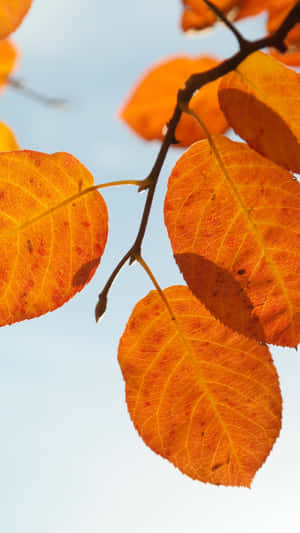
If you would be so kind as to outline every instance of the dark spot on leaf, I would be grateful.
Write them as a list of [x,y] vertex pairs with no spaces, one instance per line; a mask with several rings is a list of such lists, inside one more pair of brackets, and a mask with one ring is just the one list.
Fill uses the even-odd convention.
[[240,275],[246,274],[245,273],[245,269],[240,269],[240,271],[239,269],[237,273]]
[[88,282],[92,275],[94,271],[98,266],[100,261],[100,257],[98,257],[82,265],[78,271],[77,271],[73,277],[72,284],[73,287],[85,285]]
[[27,246],[30,253],[31,254],[33,253],[33,249],[31,241],[28,239],[27,242]]
[[224,465],[224,463],[219,463],[215,464],[214,466],[212,466],[211,470],[214,471],[218,470],[218,469]]

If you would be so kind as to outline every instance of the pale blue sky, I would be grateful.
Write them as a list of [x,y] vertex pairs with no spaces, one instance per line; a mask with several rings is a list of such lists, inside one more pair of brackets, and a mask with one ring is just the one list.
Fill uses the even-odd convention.
[[[195,533],[278,533],[297,530],[300,516],[298,481],[300,471],[299,390],[299,353],[291,350],[272,350],[280,376],[284,401],[283,431],[267,462],[257,475],[251,490],[209,486],[191,480],[146,447],[133,428],[126,410],[123,381],[117,362],[118,341],[133,307],[152,287],[138,267],[126,267],[113,287],[106,316],[97,326],[93,316],[97,295],[119,258],[134,239],[144,199],[133,187],[104,191],[110,212],[110,235],[105,255],[96,276],[86,290],[61,309],[38,319],[1,329],[0,372],[0,530],[6,533],[163,533],[167,531]],[[150,63],[170,54],[211,52],[224,56],[232,53],[235,46],[233,39],[222,29],[199,39],[187,39],[178,31],[180,0],[118,0],[111,2],[100,0],[34,0],[33,8],[15,36],[23,55],[18,74],[29,85],[50,95],[69,98],[71,104],[67,110],[55,110],[31,101],[10,89],[0,100],[1,118],[12,126],[23,147],[48,152],[67,150],[80,159],[94,175],[97,183],[114,179],[141,178],[147,175],[158,148],[157,144],[146,144],[135,137],[116,118],[116,112],[134,81]],[[161,181],[145,245],[145,256],[152,266],[162,286],[183,282],[173,262],[162,218],[163,195],[168,174],[179,152],[174,151],[168,159]],[[261,34],[261,24],[246,24],[246,31],[253,36]]]

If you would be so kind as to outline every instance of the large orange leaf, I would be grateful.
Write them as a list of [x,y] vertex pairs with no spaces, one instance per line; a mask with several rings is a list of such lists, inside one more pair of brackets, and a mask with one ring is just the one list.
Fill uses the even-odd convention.
[[[183,0],[184,7],[184,11],[182,16],[181,25],[184,31],[195,29],[199,30],[208,27],[212,25],[216,22],[216,18],[214,14],[206,5],[202,0]],[[227,13],[239,4],[238,0],[215,0],[214,3],[218,8],[222,10],[224,14],[229,14]]]
[[129,320],[119,345],[119,361],[126,384],[126,398],[130,415],[137,430],[148,446],[170,461],[184,473],[200,481],[226,485],[249,486],[257,470],[266,459],[280,431],[281,407],[281,397],[277,374],[267,347],[232,332],[215,320],[186,287],[169,287],[164,292],[174,313],[173,321],[159,294],[154,290],[137,304]]
[[96,270],[103,252],[107,235],[107,210],[102,197],[96,190],[78,197],[78,193],[93,185],[93,178],[84,166],[71,155],[63,153],[50,155],[29,151],[0,153],[0,326],[41,315],[62,305],[84,287]]
[[272,57],[261,52],[257,52],[248,57],[234,72],[230,73],[223,78],[219,86],[219,96],[221,107],[233,129],[251,145],[257,151],[281,165],[296,172],[300,172],[300,116],[298,112],[300,104],[300,75],[288,68]]
[[0,122],[0,152],[6,152],[18,150],[20,148],[16,139],[12,131],[11,130],[7,125],[2,122]]
[[0,39],[7,37],[11,33],[16,30],[21,23],[24,17],[28,11],[32,3],[32,0],[0,0]]
[[213,151],[208,141],[202,141],[195,144],[179,159],[170,177],[165,203],[165,221],[176,260],[187,282],[195,295],[224,323],[233,329],[251,337],[274,344],[296,346],[300,339],[300,185],[290,173],[258,154],[243,143],[236,143],[222,136],[215,136]]
[[[129,98],[121,112],[121,116],[134,131],[147,140],[158,139],[163,139],[164,133],[164,127],[173,114],[176,103],[178,89],[183,88],[187,79],[194,73],[205,71],[216,66],[219,61],[210,57],[193,58],[189,57],[177,57],[166,61],[152,68],[141,80]],[[219,80],[205,86],[195,94],[190,103],[191,108],[200,114],[203,121],[211,126],[212,132],[221,133],[227,129],[227,123],[218,103],[218,90]],[[188,146],[197,140],[205,138],[205,134],[197,122],[190,116],[184,114],[176,130],[176,138],[182,146]]]
[[0,88],[4,86],[6,82],[8,77],[11,73],[15,67],[17,56],[17,52],[16,48],[12,43],[12,42],[8,40],[3,40],[5,41],[0,41]]

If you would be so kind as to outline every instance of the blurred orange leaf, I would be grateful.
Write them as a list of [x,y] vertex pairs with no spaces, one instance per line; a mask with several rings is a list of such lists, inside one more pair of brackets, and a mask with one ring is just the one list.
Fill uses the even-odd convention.
[[10,33],[14,32],[21,23],[24,17],[28,11],[32,4],[32,0],[0,0],[0,39],[7,37]]
[[266,459],[279,433],[281,424],[281,397],[277,374],[267,347],[234,333],[216,321],[186,287],[169,287],[164,292],[174,314],[173,321],[158,292],[152,291],[135,306],[119,345],[119,361],[126,384],[126,397],[129,413],[137,430],[147,445],[153,450],[170,461],[184,473],[197,480],[217,484],[249,487],[256,472]]
[[5,41],[0,41],[0,88],[4,86],[6,82],[8,77],[14,69],[16,64],[16,60],[18,55],[16,47],[12,43],[12,42],[8,40],[3,40]]
[[21,149],[20,148],[16,139],[13,133],[9,127],[5,124],[2,122],[0,122],[0,152],[6,152],[13,151]]
[[219,96],[221,107],[229,122],[238,135],[243,138],[257,151],[281,165],[296,172],[300,172],[300,117],[298,110],[300,103],[300,75],[288,68],[272,57],[261,52],[256,52],[248,57],[238,68],[221,79],[219,87]]
[[96,190],[83,195],[79,193],[93,185],[93,178],[86,168],[70,154],[58,153],[51,155],[28,151],[20,151],[0,154],[0,325],[4,325],[41,315],[62,305],[84,287],[96,270],[104,250],[107,236],[107,210],[101,195]]
[[[218,65],[218,61],[210,57],[191,58],[187,57],[177,57],[166,61],[152,68],[141,80],[127,101],[121,112],[121,117],[134,131],[147,140],[163,139],[164,135],[163,131],[166,124],[172,115],[176,104],[178,89],[183,88],[187,79],[194,73],[205,71]],[[219,79],[205,86],[195,94],[191,101],[190,106],[195,112],[201,112],[201,116],[204,122],[210,124],[213,132],[222,133],[227,129],[227,123],[218,103],[218,91]],[[197,140],[205,138],[205,134],[202,129],[192,117],[184,114],[176,130],[176,138],[181,146],[188,146]]]
[[238,3],[238,9],[237,13],[236,20],[239,20],[250,16],[254,16],[266,10],[268,7],[270,0],[239,0]]
[[177,162],[170,177],[165,203],[165,220],[175,258],[186,281],[194,293],[218,319],[231,328],[257,340],[279,345],[296,346],[300,340],[300,184],[285,170],[259,155],[243,143],[236,143],[222,136],[215,136],[213,151],[208,141],[197,142]]

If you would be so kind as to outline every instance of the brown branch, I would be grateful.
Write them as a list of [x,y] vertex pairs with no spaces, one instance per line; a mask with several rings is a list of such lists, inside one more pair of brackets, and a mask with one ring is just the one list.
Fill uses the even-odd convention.
[[[267,47],[273,47],[283,52],[287,49],[284,40],[291,29],[298,23],[300,23],[300,0],[297,3],[291,10],[278,29],[272,34],[264,38],[252,41],[243,38],[238,32],[233,30],[233,26],[222,13],[222,19],[239,40],[240,48],[239,52],[224,61],[217,66],[207,71],[192,75],[185,83],[185,88],[178,91],[177,102],[172,116],[167,125],[167,131],[152,169],[149,175],[144,181],[145,185],[141,189],[148,189],[147,197],[145,203],[144,210],[135,242],[119,262],[109,278],[104,288],[100,294],[95,314],[98,321],[106,310],[107,296],[110,288],[118,274],[127,261],[131,264],[141,256],[141,249],[151,210],[154,196],[160,173],[171,145],[177,143],[175,136],[176,129],[182,115],[183,111],[188,105],[195,92],[207,84],[222,77],[228,73],[236,69],[242,61],[254,52]],[[218,13],[218,8],[209,0],[204,0],[216,13]]]

